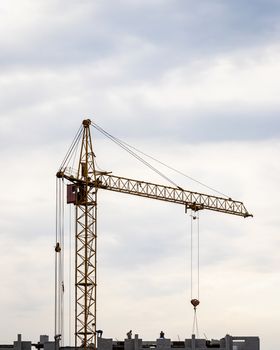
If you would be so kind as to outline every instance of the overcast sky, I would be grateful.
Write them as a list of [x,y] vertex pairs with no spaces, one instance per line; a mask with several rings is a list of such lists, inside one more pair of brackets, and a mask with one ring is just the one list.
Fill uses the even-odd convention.
[[[11,343],[18,333],[23,333],[23,339],[37,341],[39,334],[48,334],[53,338],[54,318],[55,175],[83,119],[89,118],[112,134],[204,183],[244,203],[255,218],[246,219],[218,213],[204,212],[200,213],[201,260],[200,301],[198,316],[200,335],[218,339],[226,335],[260,335],[262,349],[273,350],[278,347],[280,300],[279,216],[280,88],[280,2],[275,0],[240,1],[196,0],[121,0],[117,1],[71,0],[2,0],[0,4],[0,153],[2,186],[0,208],[1,279],[0,298],[0,343]],[[162,329],[173,340],[190,338],[192,330],[193,313],[190,303],[190,218],[181,206],[100,191],[98,226],[98,328],[103,329],[105,338],[123,339],[130,328],[144,339],[155,339]],[[117,175],[165,183],[162,179],[139,165],[93,129],[94,145],[98,166]],[[168,171],[167,175],[184,188],[205,192],[209,190]],[[68,325],[64,334],[68,340]]]

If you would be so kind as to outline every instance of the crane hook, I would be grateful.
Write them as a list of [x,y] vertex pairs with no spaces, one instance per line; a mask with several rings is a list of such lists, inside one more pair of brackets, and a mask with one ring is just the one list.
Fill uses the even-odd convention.
[[192,305],[193,305],[195,310],[196,310],[196,308],[200,303],[201,302],[197,299],[193,299],[190,301]]
[[61,250],[61,248],[59,242],[57,242],[55,248],[55,252],[59,253]]

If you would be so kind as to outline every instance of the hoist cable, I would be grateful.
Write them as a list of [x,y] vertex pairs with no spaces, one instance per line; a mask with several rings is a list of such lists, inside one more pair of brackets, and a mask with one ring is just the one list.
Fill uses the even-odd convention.
[[[57,335],[57,310],[58,312],[57,307],[57,254],[55,251],[55,328],[54,334]],[[59,179],[57,177],[56,182],[56,224],[55,222],[56,230],[56,245],[58,241],[57,237],[58,235],[58,197],[58,183]]]
[[[199,333],[198,326],[197,313],[197,309],[196,309],[200,302],[199,300],[200,288],[200,244],[199,221],[199,213],[193,212],[193,210],[190,216],[191,222],[191,270],[190,275],[191,273],[191,303],[194,309],[193,321],[193,325],[192,332],[196,332],[197,336]],[[194,281],[194,273],[195,259],[196,261],[196,267],[197,271],[195,284]],[[195,257],[194,250],[196,247],[196,255]],[[196,287],[194,294],[194,283]],[[194,220],[197,223],[194,226]],[[196,236],[196,241],[195,239]]]
[[200,297],[200,237],[199,216],[199,212],[197,212],[197,246],[197,285],[197,291],[198,301]]
[[63,179],[57,179],[56,184],[56,236],[55,259],[55,336],[61,335],[61,339],[63,343],[64,329],[64,209],[65,205],[64,198],[64,184]]
[[64,210],[65,208],[64,183],[62,178],[61,202],[61,252],[61,331],[62,345],[64,345],[64,291],[65,287],[64,282],[64,223],[65,219]]
[[191,216],[191,245],[190,262],[190,268],[191,284],[191,293],[190,298],[192,301],[193,297],[193,222],[192,213]]
[[61,257],[60,252],[61,246],[60,248],[61,240],[61,183],[61,179],[57,179],[56,184],[56,246],[57,250],[55,250],[55,335],[61,334],[61,303],[60,290],[61,270]]
[[94,123],[92,123],[93,127],[94,127],[99,131],[105,136],[112,140],[112,141],[118,145],[134,157],[146,166],[159,175],[170,183],[176,187],[181,189],[181,187],[179,186],[173,181],[165,175],[160,171],[153,166],[134,152],[128,147],[120,140],[116,138],[112,135],[107,132],[96,124]]
[[58,257],[58,334],[61,334],[61,247],[61,213],[61,185],[62,181],[63,180],[59,181],[59,203],[58,201],[59,209],[59,216],[58,221],[59,219],[59,225],[58,240],[60,247],[60,251]]
[[78,130],[70,147],[66,154],[66,155],[59,169],[64,169],[67,161],[68,159],[68,164],[71,157],[70,156],[74,148],[75,147],[76,147],[81,136],[83,131],[83,127],[81,126],[80,126],[79,130]]
[[68,328],[69,334],[69,345],[71,345],[71,330],[72,312],[71,308],[72,302],[72,281],[71,277],[72,273],[72,253],[71,255],[72,249],[72,207],[73,206],[69,205],[69,288],[69,299],[68,303],[69,311],[69,325],[68,323],[69,330]]
[[[115,137],[107,132],[99,126],[96,123],[92,122],[93,127],[95,127],[95,128],[106,136],[111,138],[115,143],[120,144],[122,148],[126,147],[127,148],[132,149],[141,154],[164,166],[169,169],[191,180],[208,189],[216,193],[225,197],[229,198],[231,197],[219,191],[192,177],[169,165],[146,153],[131,145],[126,142],[119,139],[119,138]],[[173,182],[173,181],[169,179],[171,181],[168,181],[172,183],[177,187],[181,188]],[[144,159],[140,157],[139,155],[140,159]],[[166,178],[165,176],[164,174],[164,178]]]
[[[192,300],[194,296],[199,300],[200,278],[200,243],[199,222],[199,214],[197,211],[194,215],[193,210],[190,216],[191,220],[191,241],[190,246],[191,244],[190,261],[191,259],[190,265],[191,269],[190,273],[191,277],[191,298]],[[197,271],[196,276],[196,295],[194,295],[194,265],[195,257],[196,257],[196,267]],[[194,249],[196,246],[196,255],[194,253]],[[196,221],[196,225],[194,225],[193,221]],[[195,240],[196,237],[196,242]]]
[[193,325],[192,328],[192,334],[194,334],[198,337],[196,338],[199,338],[199,334],[198,321],[197,316],[196,309],[194,309]]

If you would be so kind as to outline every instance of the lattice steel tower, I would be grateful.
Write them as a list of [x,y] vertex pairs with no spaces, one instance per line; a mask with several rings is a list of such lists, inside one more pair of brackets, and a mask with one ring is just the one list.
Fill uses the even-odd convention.
[[[94,188],[92,184],[96,178],[93,152],[90,128],[90,120],[84,120],[82,138],[77,172],[72,172],[68,179],[72,184],[67,184],[67,203],[73,203],[75,206],[75,347],[81,346],[85,348],[92,347],[96,348],[96,232],[97,188]],[[64,178],[64,173],[60,170],[57,174],[57,178]]]

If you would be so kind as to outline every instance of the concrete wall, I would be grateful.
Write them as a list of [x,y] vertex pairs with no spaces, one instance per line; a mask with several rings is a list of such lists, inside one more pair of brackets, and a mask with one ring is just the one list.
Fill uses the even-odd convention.
[[[212,340],[198,339],[193,335],[191,339],[186,339],[183,341],[173,341],[170,339],[162,338],[151,341],[142,341],[137,334],[131,339],[126,339],[123,341],[114,341],[110,338],[105,338],[97,337],[97,344],[98,350],[204,350],[210,348],[218,348],[221,350],[260,350],[260,342],[259,337],[233,336],[227,335],[223,338],[219,340]],[[31,341],[22,341],[22,336],[19,334],[17,339],[13,345],[0,345],[0,350],[36,350],[35,345],[38,349],[38,345],[43,346],[38,350],[56,350],[54,341],[49,341],[49,337],[45,335],[40,336],[40,342],[32,345]],[[61,347],[60,350],[74,350],[74,347]]]
[[258,337],[234,337],[227,335],[223,338],[219,340],[212,340],[198,339],[193,335],[191,339],[186,339],[182,342],[174,341],[173,343],[171,339],[161,338],[154,341],[143,341],[139,338],[137,334],[133,339],[125,339],[124,342],[116,342],[111,339],[98,338],[98,350],[148,350],[152,349],[159,350],[202,350],[214,348],[218,348],[221,350],[260,350],[259,339]]
[[98,349],[108,350],[112,350],[113,346],[113,340],[110,338],[102,338],[98,337],[97,340],[97,345]]
[[255,337],[251,336],[253,337],[232,337],[232,340],[233,350],[260,350],[260,342],[259,337]]
[[21,334],[18,334],[18,336],[17,341],[14,341],[14,347],[13,345],[14,350],[31,350],[31,341],[22,341],[22,337]]

